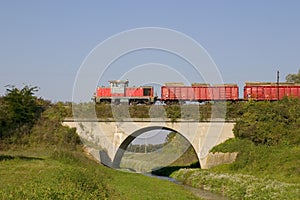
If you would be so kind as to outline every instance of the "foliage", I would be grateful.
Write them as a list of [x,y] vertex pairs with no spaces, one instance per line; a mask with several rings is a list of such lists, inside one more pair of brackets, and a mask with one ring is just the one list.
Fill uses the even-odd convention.
[[[100,103],[93,106],[93,103],[81,104],[75,105],[75,111],[79,116],[84,117],[90,117],[86,114],[96,112],[97,117],[100,118],[105,119],[109,118],[119,120],[126,118],[168,118],[175,123],[179,119],[190,119],[202,121],[208,121],[211,117],[218,118],[222,118],[226,117],[226,120],[235,120],[239,118],[242,114],[242,108],[245,102],[216,102],[214,103],[208,102],[204,104],[181,104],[159,105],[124,105],[126,104],[115,105]],[[73,117],[70,113],[67,117]],[[214,116],[212,116],[212,112],[214,112]]]
[[36,146],[42,143],[43,144],[58,146],[72,146],[74,149],[80,142],[79,136],[76,133],[77,130],[62,126],[61,122],[66,116],[70,115],[71,110],[70,103],[64,103],[60,102],[53,104],[50,102],[36,97],[34,94],[38,89],[35,87],[24,86],[26,87],[19,89],[15,88],[7,89],[7,93],[4,97],[0,98],[0,105],[1,109],[0,114],[0,136],[1,142],[0,149],[10,148],[14,145]]
[[200,117],[200,121],[205,121],[210,118],[211,118],[212,107],[210,106],[212,106],[211,103],[206,103],[206,104],[199,106]]
[[236,102],[227,102],[226,113],[226,120],[232,120],[236,121],[237,119],[241,118],[242,114],[243,116],[244,109],[243,109],[245,105],[246,102],[242,101],[238,101]]
[[173,104],[175,105],[170,105],[165,107],[167,115],[167,117],[171,119],[172,122],[173,120],[173,122],[177,121],[177,119],[181,118],[181,110],[180,105]]
[[98,118],[113,118],[113,114],[111,109],[111,105],[110,104],[100,103],[101,104],[96,104],[95,106],[96,114]]
[[296,83],[300,83],[300,69],[297,74],[288,74],[286,77],[286,81],[289,82]]
[[27,138],[29,145],[34,146],[41,144],[49,145],[62,146],[68,146],[74,148],[81,143],[80,139],[76,132],[76,128],[69,128],[61,125],[63,119],[67,116],[68,110],[62,102],[58,102],[58,103],[50,105],[42,114],[40,118],[37,122],[33,127],[30,134]]
[[1,109],[0,116],[0,139],[5,139],[9,138],[13,141],[15,141],[22,136],[29,134],[31,129],[42,113],[49,102],[37,98],[34,94],[38,91],[37,87],[33,87],[25,86],[21,89],[16,88],[12,86],[9,88],[7,88],[7,94],[1,99],[0,104]]
[[300,99],[296,98],[287,98],[287,97],[280,101],[272,102],[267,101],[255,102],[249,101],[251,102],[246,103],[243,109],[243,115],[237,121],[233,131],[234,131],[235,137],[243,139],[248,139],[256,144],[276,145],[279,144],[300,144]]
[[33,87],[25,86],[24,88],[20,89],[13,87],[11,89],[7,89],[7,94],[3,97],[7,110],[6,109],[7,115],[7,117],[15,123],[19,125],[23,124],[28,123],[32,124],[37,117],[38,106],[37,101],[37,97],[33,96],[36,91],[37,93],[37,87]]
[[130,106],[129,109],[130,117],[135,118],[149,118],[149,108],[151,107],[144,105],[138,105],[136,106]]

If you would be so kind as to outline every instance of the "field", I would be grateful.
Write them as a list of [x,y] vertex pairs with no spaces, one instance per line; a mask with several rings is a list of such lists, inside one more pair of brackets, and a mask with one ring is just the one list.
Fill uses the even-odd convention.
[[0,174],[1,178],[0,187],[0,198],[3,199],[198,199],[180,186],[163,180],[138,174],[118,171],[107,168],[91,160],[80,150],[73,151],[67,150],[54,150],[41,148],[39,149],[22,149],[6,151],[0,153]]

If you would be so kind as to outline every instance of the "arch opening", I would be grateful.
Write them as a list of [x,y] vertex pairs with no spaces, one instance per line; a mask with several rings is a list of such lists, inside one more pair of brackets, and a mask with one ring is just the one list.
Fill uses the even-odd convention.
[[[185,153],[188,152],[187,160],[192,158],[194,162],[198,163],[199,168],[199,159],[193,146],[191,141],[182,134],[173,129],[167,127],[155,126],[145,127],[134,132],[125,139],[118,148],[113,161],[113,167],[116,168],[126,169],[137,172],[147,173],[152,172],[171,165],[179,160],[183,166],[183,162],[187,162],[186,158],[180,158],[186,156]],[[140,136],[151,131],[158,131],[165,132],[165,139],[163,143],[157,144],[153,144],[145,142],[143,148],[148,148],[144,150],[139,149],[137,151],[133,148],[128,150],[128,147],[137,147],[142,148],[139,145],[133,146],[133,141]]]

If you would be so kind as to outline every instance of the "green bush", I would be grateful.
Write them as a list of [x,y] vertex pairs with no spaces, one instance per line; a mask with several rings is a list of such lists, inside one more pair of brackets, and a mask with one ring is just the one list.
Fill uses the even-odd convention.
[[32,128],[31,133],[28,137],[30,142],[29,143],[30,146],[34,146],[43,144],[44,145],[52,145],[72,148],[76,148],[76,144],[77,145],[81,144],[81,141],[77,133],[75,128],[66,127],[62,125],[62,121],[67,115],[68,111],[63,103],[59,102],[59,103],[49,105],[49,107],[44,111],[39,119]]
[[14,143],[19,142],[19,138],[29,134],[31,129],[42,113],[49,102],[37,98],[34,94],[38,91],[37,87],[33,87],[25,86],[21,89],[16,88],[12,86],[6,90],[6,95],[1,98],[0,103],[0,140],[7,140]]
[[251,102],[246,103],[243,109],[243,114],[237,121],[235,126],[233,130],[235,135],[235,137],[252,141],[256,144],[276,145],[281,144],[300,144],[300,99],[296,98],[284,98],[283,100],[274,102],[265,101],[255,102],[249,101]]

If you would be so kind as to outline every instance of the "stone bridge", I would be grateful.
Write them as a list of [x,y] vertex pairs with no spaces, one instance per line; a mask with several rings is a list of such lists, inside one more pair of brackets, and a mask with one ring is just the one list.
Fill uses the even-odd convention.
[[76,120],[70,119],[65,119],[63,124],[70,127],[75,127],[84,144],[95,150],[91,154],[102,163],[113,168],[118,168],[120,164],[123,155],[128,145],[138,136],[148,131],[160,129],[172,131],[176,132],[184,136],[194,149],[197,155],[201,168],[208,168],[207,159],[209,151],[215,146],[234,136],[232,131],[234,124],[233,122],[225,122],[221,120],[217,120],[208,122],[201,122],[193,120],[179,120],[175,122],[170,121],[170,119],[132,119],[117,121],[106,119],[91,120],[87,119]]

